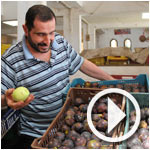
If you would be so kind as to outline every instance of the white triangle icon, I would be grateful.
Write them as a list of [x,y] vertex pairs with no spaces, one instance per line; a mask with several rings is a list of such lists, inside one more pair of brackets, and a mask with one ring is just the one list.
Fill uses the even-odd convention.
[[126,116],[124,112],[120,110],[120,109],[108,96],[108,134],[111,130],[112,131],[113,128]]

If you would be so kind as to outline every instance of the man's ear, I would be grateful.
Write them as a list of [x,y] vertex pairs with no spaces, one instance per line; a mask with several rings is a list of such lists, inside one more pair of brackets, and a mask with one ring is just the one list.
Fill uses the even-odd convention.
[[24,23],[22,26],[26,37],[27,35],[28,37],[28,29],[26,25]]

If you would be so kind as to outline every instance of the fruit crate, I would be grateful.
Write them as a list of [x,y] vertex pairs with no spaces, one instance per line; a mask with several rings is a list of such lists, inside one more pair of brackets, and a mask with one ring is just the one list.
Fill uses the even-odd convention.
[[[93,81],[90,83],[98,83],[99,86],[105,85],[107,86],[112,85],[116,86],[118,84],[124,85],[127,84],[137,84],[141,85],[145,87],[146,92],[141,92],[136,93],[132,92],[130,93],[133,95],[142,95],[140,94],[143,93],[142,94],[145,93],[145,95],[146,97],[149,91],[149,83],[148,76],[145,74],[141,74],[137,76],[133,75],[129,76],[131,75],[115,75],[115,78],[116,76],[119,80],[102,81]],[[63,94],[63,97],[66,98],[67,94],[69,89],[73,87],[76,87],[77,84],[80,84],[82,88],[83,86],[86,81],[81,78],[77,78],[73,80],[66,88],[66,89]],[[128,78],[131,77],[130,79]],[[123,79],[120,79],[121,78]]]
[[[147,93],[149,89],[149,85],[148,76],[145,74],[141,74],[139,75],[134,79],[122,79],[118,80],[102,81],[94,81],[90,82],[93,83],[97,82],[100,86],[103,85],[109,85],[124,84],[130,84],[137,83],[141,85],[144,85],[146,87]],[[79,85],[83,86],[85,82],[83,79],[79,78],[75,79],[74,79],[70,85],[70,87],[74,87],[78,84],[81,84]],[[122,76],[122,78],[126,77],[130,77],[128,76]],[[119,76],[118,76],[119,79],[121,77]],[[115,76],[117,77],[117,75]],[[134,77],[133,75],[132,77]]]
[[[34,140],[31,145],[32,148],[37,149],[47,149],[47,145],[49,142],[49,141],[53,139],[57,132],[62,126],[64,122],[65,113],[72,104],[73,106],[75,98],[79,97],[85,100],[85,104],[86,103],[88,104],[91,99],[99,92],[101,91],[100,89],[96,89],[76,88],[71,88],[68,93],[67,95],[67,99],[63,107],[56,117],[50,125],[42,137],[34,139]],[[118,102],[122,104],[122,96],[118,101]],[[112,142],[111,144],[113,144]]]
[[1,122],[1,140],[5,135],[15,123],[19,118],[20,117],[20,113],[19,110],[14,110],[10,108],[9,108],[7,112],[6,111],[6,115],[5,113],[3,117],[2,115]]
[[[129,131],[129,127],[130,113],[131,111],[135,110],[135,108],[131,101],[127,98],[126,101],[126,117],[127,115],[126,120],[125,129],[124,134],[125,134]],[[138,95],[140,94],[135,94],[134,96],[140,108],[141,109],[145,107],[148,107],[149,109],[149,93],[146,97],[144,94]],[[123,141],[121,145],[120,144],[119,149],[127,149],[127,145],[126,141],[127,140]]]

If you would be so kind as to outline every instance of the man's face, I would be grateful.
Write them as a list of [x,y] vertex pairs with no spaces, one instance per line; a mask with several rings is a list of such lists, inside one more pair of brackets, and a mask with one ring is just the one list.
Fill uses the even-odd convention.
[[53,18],[54,19],[45,22],[41,22],[39,19],[35,19],[34,23],[34,27],[33,27],[30,32],[29,30],[26,34],[27,38],[27,40],[29,44],[33,50],[41,53],[45,53],[49,51],[50,49],[51,44],[54,39],[55,35],[55,19]]

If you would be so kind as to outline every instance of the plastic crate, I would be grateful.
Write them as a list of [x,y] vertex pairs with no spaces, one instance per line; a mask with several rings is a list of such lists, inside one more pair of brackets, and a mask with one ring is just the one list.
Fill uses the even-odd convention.
[[[88,105],[89,102],[93,97],[94,96],[99,92],[102,90],[98,89],[91,89],[75,88],[71,88],[68,93],[67,96],[67,100],[66,100],[64,105],[63,107],[59,113],[50,125],[42,137],[34,139],[33,143],[32,143],[31,147],[35,149],[45,149],[50,140],[53,139],[56,133],[62,126],[64,122],[65,113],[72,104],[73,106],[75,98],[78,97],[83,98]],[[119,103],[122,103],[122,98],[120,97],[121,98],[117,99]]]
[[[129,130],[129,126],[130,112],[134,110],[135,110],[135,108],[131,101],[127,98],[126,103],[126,121],[124,134],[126,134]],[[149,93],[146,97],[144,94],[138,95],[140,94],[135,94],[134,96],[136,100],[139,105],[140,108],[149,107]],[[119,149],[127,149],[127,145],[126,141],[127,140],[123,141],[121,145],[120,144]]]
[[144,85],[146,87],[147,93],[149,90],[149,83],[148,76],[145,74],[141,74],[139,75],[134,79],[127,79],[117,80],[103,81],[99,81],[99,85],[108,85],[113,84],[111,85],[122,84],[132,84],[137,83],[141,85]]
[[1,121],[1,140],[4,136],[15,123],[19,118],[20,114],[19,110],[14,110],[10,108],[2,118]]
[[[129,84],[137,83],[141,85],[145,85],[147,92],[149,89],[149,83],[148,78],[146,74],[142,74],[138,75],[135,79],[127,79],[115,80],[105,81],[107,80],[103,81],[94,81],[90,83],[92,83],[96,82],[100,85],[111,85],[122,84],[126,84],[131,83]],[[74,79],[70,85],[70,87],[74,87],[78,84],[80,84],[82,87],[85,82],[83,79],[79,78],[76,79]]]
[[[132,75],[130,76],[134,78],[130,79],[120,79],[121,77],[121,75],[120,75],[117,77],[121,80],[117,80],[103,81],[93,81],[90,83],[94,83],[96,82],[100,85],[98,86],[105,85],[111,85],[124,84],[122,85],[127,84],[133,84],[135,83],[145,86],[147,93],[149,90],[149,83],[148,76],[145,74],[141,74],[137,76],[138,77]],[[79,85],[83,86],[85,82],[86,81],[81,78],[77,78],[73,80],[66,88],[65,92],[63,93],[65,98],[67,94],[69,89],[72,87],[74,87],[78,84],[81,84]],[[127,75],[122,75],[122,77],[124,77]],[[135,93],[138,94],[142,94],[140,93]],[[133,92],[130,93],[134,94]]]
[[[134,96],[138,103],[140,108],[149,107],[149,93],[147,97],[146,97],[143,95],[136,95]],[[134,110],[136,109],[134,107],[130,100],[126,101],[129,103],[129,113]]]

